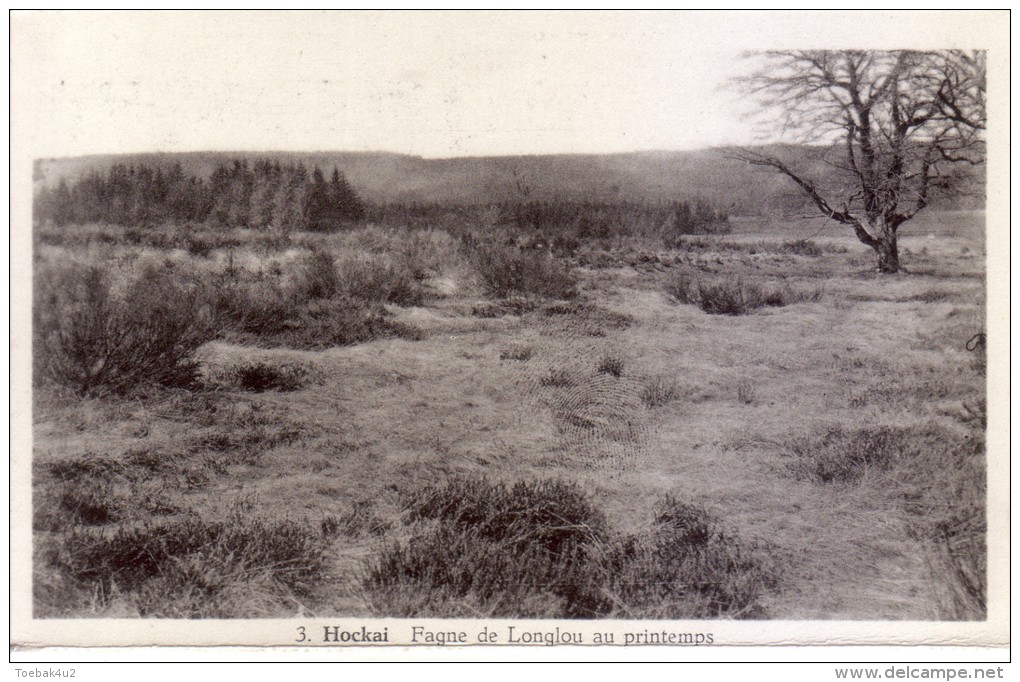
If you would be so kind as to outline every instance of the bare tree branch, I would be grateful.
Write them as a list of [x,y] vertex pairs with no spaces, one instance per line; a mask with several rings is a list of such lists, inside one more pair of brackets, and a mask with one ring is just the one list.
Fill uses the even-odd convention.
[[821,190],[817,182],[772,152],[742,149],[733,156],[749,164],[771,168],[791,179],[823,215],[851,227],[859,240],[877,250],[880,269],[891,272],[900,269],[895,241],[898,227],[929,205],[934,192],[946,192],[957,175],[945,169],[983,163],[985,119],[985,53],[954,50],[928,51],[864,51],[786,50],[756,53],[762,65],[739,82],[746,91],[758,98],[765,121],[778,122],[782,133],[801,143],[826,143],[843,151],[843,164],[823,157],[824,164],[845,174],[845,187]]
[[876,242],[875,238],[866,231],[861,221],[847,211],[838,211],[832,208],[828,201],[821,195],[813,183],[803,178],[777,159],[772,157],[745,149],[732,153],[729,158],[743,160],[751,165],[772,167],[783,173],[795,182],[806,193],[825,216],[838,222],[852,226],[859,240],[870,246],[874,246]]

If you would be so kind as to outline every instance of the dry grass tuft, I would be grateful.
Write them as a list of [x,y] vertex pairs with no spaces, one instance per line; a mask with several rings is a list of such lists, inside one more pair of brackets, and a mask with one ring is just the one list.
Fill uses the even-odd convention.
[[753,405],[757,400],[757,392],[753,383],[748,380],[743,380],[738,384],[737,393],[739,403],[746,405]]
[[944,617],[955,619],[980,619],[986,614],[987,580],[986,575],[985,458],[983,433],[974,429],[966,436],[934,424],[911,427],[833,428],[819,438],[797,440],[790,447],[798,459],[791,463],[790,470],[794,475],[824,484],[853,484],[869,476],[904,508],[911,520],[911,532],[915,537],[925,540],[942,563],[947,574],[939,578],[949,585],[954,600]]
[[553,368],[540,378],[539,382],[541,386],[559,388],[573,386],[576,382],[576,378],[570,370],[562,368]]
[[650,408],[654,408],[661,407],[678,399],[682,395],[677,382],[674,378],[658,376],[655,376],[646,382],[642,388],[640,396],[643,403]]
[[618,378],[623,375],[625,365],[625,361],[617,355],[605,355],[599,362],[597,369],[598,373],[608,374]]
[[531,359],[533,355],[533,348],[528,345],[515,344],[500,351],[500,360],[511,360],[525,362]]
[[780,287],[744,281],[739,277],[732,279],[714,278],[701,280],[685,272],[680,272],[667,282],[665,292],[678,303],[698,305],[705,313],[724,315],[742,315],[763,307],[780,307],[800,302],[817,301],[822,297],[821,288],[794,290],[788,286]]
[[340,515],[328,515],[323,518],[320,525],[323,534],[328,538],[344,537],[355,538],[368,534],[374,536],[381,536],[387,533],[393,524],[382,518],[374,511],[372,502],[367,500],[360,500],[354,504],[348,512]]
[[797,458],[790,466],[790,471],[797,477],[828,484],[855,482],[871,469],[886,470],[899,458],[906,456],[915,449],[916,442],[912,433],[899,428],[887,427],[852,429],[837,426],[831,428],[819,438],[795,440],[791,445],[791,450]]

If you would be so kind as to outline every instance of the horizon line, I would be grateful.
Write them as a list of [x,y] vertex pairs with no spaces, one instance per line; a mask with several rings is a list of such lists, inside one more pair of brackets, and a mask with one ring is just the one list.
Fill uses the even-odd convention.
[[788,142],[771,142],[750,144],[722,144],[684,149],[652,148],[623,151],[597,152],[496,153],[490,154],[473,154],[442,156],[429,156],[415,153],[383,150],[303,149],[273,149],[250,150],[225,149],[181,150],[172,151],[160,150],[113,152],[98,152],[61,156],[41,156],[33,158],[33,162],[84,159],[90,158],[141,155],[190,155],[203,154],[242,155],[249,156],[281,154],[325,154],[397,156],[419,159],[427,161],[516,158],[557,157],[600,157],[651,154],[677,154],[710,152],[716,150],[738,148],[781,147],[826,147],[830,145],[817,145]]

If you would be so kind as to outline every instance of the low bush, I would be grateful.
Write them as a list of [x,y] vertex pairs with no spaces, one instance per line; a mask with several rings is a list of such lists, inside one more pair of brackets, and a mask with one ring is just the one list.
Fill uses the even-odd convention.
[[599,567],[582,555],[582,549],[558,555],[529,544],[522,538],[501,543],[488,540],[475,529],[440,525],[434,528],[420,531],[407,543],[390,545],[372,564],[365,585],[369,605],[377,614],[392,617],[472,617],[591,618],[611,607],[597,589],[604,580],[591,573]]
[[296,363],[274,363],[263,361],[245,361],[226,367],[216,379],[216,383],[227,387],[245,391],[258,393],[273,390],[284,392],[297,390],[303,387],[309,379],[309,369],[304,365]]
[[84,526],[105,526],[143,517],[147,514],[164,515],[179,511],[167,493],[177,484],[159,475],[169,471],[166,461],[160,461],[158,468],[140,465],[133,456],[123,460],[96,456],[89,453],[35,466],[33,472],[34,491],[33,498],[33,528],[40,531],[61,532]]
[[898,300],[909,302],[940,303],[952,300],[954,297],[951,292],[940,290],[928,290],[923,292],[906,297]]
[[818,244],[805,239],[785,241],[782,246],[782,250],[788,253],[799,255],[814,256],[821,256],[824,251]]
[[590,302],[571,301],[569,302],[557,302],[546,305],[542,309],[543,314],[551,318],[566,317],[580,318],[607,330],[623,330],[635,324],[635,318],[630,315],[608,309]]
[[477,242],[473,242],[468,248],[470,258],[478,273],[487,292],[491,295],[503,298],[515,295],[532,295],[549,298],[568,299],[576,297],[576,279],[568,268],[544,251],[524,250],[514,246]]
[[198,231],[185,228],[179,230],[175,241],[182,244],[185,249],[192,255],[205,258],[210,256],[214,250],[237,248],[242,245],[241,240],[229,233],[213,231]]
[[753,242],[706,239],[685,239],[681,238],[673,242],[673,248],[686,251],[707,251],[744,253],[752,255],[759,254],[786,254],[810,256],[820,256],[826,254],[847,253],[847,248],[839,245],[821,244],[805,239],[778,241],[757,241]]
[[404,506],[411,520],[438,520],[460,527],[475,529],[483,536],[496,541],[516,539],[521,534],[552,552],[602,536],[606,531],[605,519],[591,504],[577,484],[552,480],[519,482],[511,486],[490,482],[481,478],[456,478],[443,485],[418,489],[404,495]]
[[910,433],[901,429],[888,427],[848,429],[838,425],[829,429],[820,438],[795,440],[790,448],[797,459],[790,464],[790,469],[797,477],[828,484],[855,482],[870,469],[887,470],[897,458],[908,455],[914,448]]
[[778,585],[778,572],[766,558],[767,552],[755,545],[748,545],[721,529],[715,519],[701,508],[667,496],[658,505],[652,527],[648,532],[626,538],[617,544],[610,557],[609,588],[617,601],[625,606],[626,616],[634,618],[761,618],[767,615],[761,601]]
[[338,280],[338,290],[345,298],[377,303],[390,303],[403,306],[419,306],[424,300],[424,292],[414,278],[414,273],[403,267],[390,256],[380,255],[378,256],[349,256],[341,258],[337,266]]
[[322,251],[313,251],[300,262],[294,287],[294,295],[297,300],[302,301],[330,298],[336,295],[340,290],[341,286],[332,255]]
[[197,287],[185,285],[161,269],[151,269],[127,286],[123,294],[114,296],[107,273],[98,268],[71,267],[38,279],[34,309],[34,356],[37,378],[44,377],[86,396],[114,393],[121,394],[152,385],[191,386],[198,376],[198,364],[193,357],[194,351],[212,337],[212,330],[201,310],[201,299]]
[[55,482],[51,485],[41,486],[33,496],[33,529],[37,531],[60,532],[74,527],[107,525],[121,520],[132,501],[122,494],[110,481],[97,478],[83,478],[79,480]]
[[207,288],[207,295],[219,332],[246,334],[260,336],[271,336],[284,330],[297,305],[295,301],[277,282],[227,274],[214,279]]
[[410,541],[386,546],[371,563],[363,583],[369,603],[378,614],[389,616],[477,616],[587,618],[598,617],[653,617],[664,618],[759,617],[765,613],[760,600],[775,584],[775,576],[761,561],[756,548],[748,548],[723,531],[699,508],[668,498],[661,504],[650,532],[620,537],[611,532],[605,519],[577,485],[554,481],[527,481],[508,486],[476,478],[456,478],[444,485],[424,487],[404,495],[407,522],[415,525]]
[[[394,321],[381,303],[342,295],[348,285],[340,274],[338,296],[316,298],[308,297],[307,281],[298,283],[292,291],[272,280],[256,278],[250,275],[222,276],[209,287],[212,309],[222,334],[228,339],[262,347],[286,347],[304,349],[315,349],[362,343],[381,338],[395,337],[420,340],[422,334],[416,328]],[[321,294],[326,289],[316,288]]]
[[605,611],[611,606],[597,591],[599,567],[593,554],[606,540],[606,522],[576,485],[553,481],[528,482],[507,486],[480,479],[459,478],[441,486],[422,488],[407,495],[404,504],[410,521],[435,521],[438,525],[421,527],[410,543],[388,546],[371,566],[364,585],[377,609],[390,616],[453,615],[472,604],[488,615],[586,617]]
[[483,318],[497,318],[509,315],[520,316],[536,310],[540,303],[534,297],[513,296],[496,301],[472,307],[472,315]]
[[112,533],[91,529],[78,529],[53,542],[45,554],[49,566],[56,570],[70,592],[97,594],[101,608],[116,598],[127,602],[143,617],[235,617],[247,615],[244,601],[273,601],[278,609],[322,578],[326,567],[326,539],[320,531],[295,521],[271,521],[234,515],[223,522],[190,518],[170,523],[121,528]]
[[260,341],[269,345],[305,349],[316,349],[363,343],[381,338],[401,338],[411,340],[419,340],[423,338],[420,330],[412,326],[393,320],[391,315],[378,304],[369,304],[353,299],[331,299],[302,306],[286,319],[284,329]]
[[280,446],[293,444],[302,437],[303,431],[300,426],[293,424],[268,423],[241,429],[234,429],[204,433],[193,438],[190,444],[192,448],[228,455],[222,459],[222,464],[254,463],[264,451]]
[[697,304],[705,313],[736,315],[744,314],[757,307],[758,299],[754,296],[758,293],[758,289],[745,289],[740,282],[731,283],[719,280],[715,282],[703,282],[697,286]]
[[108,524],[120,519],[128,501],[116,493],[109,481],[82,480],[62,486],[59,495],[59,506],[80,523],[87,526]]
[[433,229],[409,230],[405,228],[398,231],[393,235],[391,241],[395,243],[392,250],[396,253],[400,269],[408,273],[417,281],[422,281],[449,268],[456,266],[459,261],[457,240],[446,231]]
[[675,301],[682,304],[699,304],[700,300],[700,289],[697,281],[690,273],[681,270],[669,279],[667,281],[664,287],[665,292]]
[[711,314],[741,315],[763,307],[780,307],[794,303],[819,300],[822,293],[820,289],[808,290],[795,290],[788,286],[778,287],[751,282],[746,282],[738,278],[732,280],[719,278],[700,280],[686,272],[680,272],[667,282],[665,290],[668,295],[679,303],[697,305],[705,312]]

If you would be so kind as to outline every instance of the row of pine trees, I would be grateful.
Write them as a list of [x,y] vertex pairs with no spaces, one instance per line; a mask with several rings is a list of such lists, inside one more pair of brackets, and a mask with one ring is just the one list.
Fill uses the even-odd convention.
[[193,222],[258,229],[330,231],[365,218],[365,206],[341,171],[334,167],[328,180],[317,167],[310,173],[303,163],[289,164],[260,160],[251,165],[247,161],[235,160],[231,164],[218,166],[208,179],[186,175],[179,163],[168,167],[114,165],[105,173],[95,171],[72,183],[62,181],[54,188],[45,187],[36,194],[34,205],[35,220],[60,225],[100,222],[133,226]]

